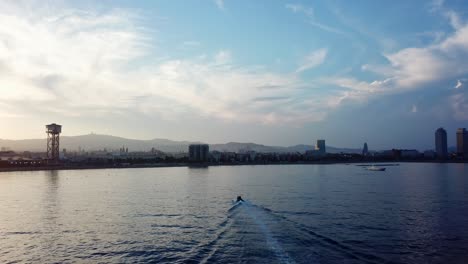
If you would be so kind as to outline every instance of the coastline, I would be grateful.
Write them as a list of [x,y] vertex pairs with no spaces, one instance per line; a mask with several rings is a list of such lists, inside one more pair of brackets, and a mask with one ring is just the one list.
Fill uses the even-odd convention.
[[286,162],[240,162],[210,163],[160,163],[144,164],[122,165],[71,165],[67,164],[30,167],[4,167],[0,168],[0,173],[5,172],[32,171],[43,171],[66,170],[83,170],[106,169],[119,169],[156,168],[177,167],[200,168],[223,166],[247,166],[270,165],[322,165],[345,164],[360,166],[366,166],[370,164],[378,165],[377,163],[384,163],[379,165],[384,166],[398,166],[399,163],[430,163],[451,164],[462,163],[460,164],[468,163],[468,161],[454,161],[418,160],[404,160],[400,161],[390,160],[382,160],[378,161],[330,161]]

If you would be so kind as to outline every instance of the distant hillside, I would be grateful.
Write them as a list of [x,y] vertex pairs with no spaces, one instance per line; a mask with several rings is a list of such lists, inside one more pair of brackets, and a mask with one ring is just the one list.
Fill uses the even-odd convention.
[[[268,146],[259,144],[251,143],[246,143],[231,142],[224,144],[210,144],[210,150],[226,151],[233,152],[247,151],[266,152],[298,152],[302,153],[308,150],[312,150],[316,147],[312,145],[298,145],[286,147],[276,146]],[[329,146],[326,146],[328,153],[341,153],[339,152],[348,153],[361,153],[361,149],[353,149],[337,148]]]
[[[115,150],[124,146],[131,151],[147,151],[153,148],[166,152],[186,152],[189,144],[199,142],[179,141],[174,141],[166,139],[138,140],[107,135],[92,134],[77,136],[60,136],[60,149],[77,150],[80,148],[86,150],[98,150],[102,149]],[[231,142],[224,144],[210,144],[210,150],[226,151],[235,152],[252,150],[258,152],[304,152],[315,147],[311,145],[298,145],[286,147],[276,146],[269,146],[252,143],[246,143]],[[0,139],[0,146],[9,148],[16,151],[45,151],[46,147],[46,138],[42,139],[12,140]],[[344,149],[327,146],[327,152],[332,153],[337,153],[341,152],[348,153],[360,153],[361,149]]]

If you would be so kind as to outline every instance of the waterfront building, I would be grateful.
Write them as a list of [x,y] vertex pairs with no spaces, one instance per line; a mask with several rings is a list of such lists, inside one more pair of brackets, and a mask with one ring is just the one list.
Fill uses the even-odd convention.
[[318,140],[317,140],[315,148],[320,154],[325,154],[326,152],[326,148],[325,141],[326,140],[320,139]]
[[447,134],[444,128],[438,128],[435,133],[435,146],[437,158],[442,159],[448,158],[447,157],[447,152],[448,154],[447,147]]
[[325,140],[317,140],[316,143],[315,147],[313,150],[309,150],[305,151],[305,155],[307,158],[308,159],[313,159],[322,157],[326,155],[326,151]]
[[466,129],[464,128],[458,128],[457,133],[456,131],[457,147],[457,154],[462,157],[468,157],[468,133]]
[[204,162],[209,161],[210,157],[209,152],[209,145],[205,144],[192,144],[190,145],[189,146],[189,160],[191,161],[200,162]]
[[211,154],[212,160],[215,162],[220,162],[222,157],[222,153],[219,151],[212,151]]
[[435,159],[433,158],[437,157],[437,155],[435,151],[431,150],[425,150],[423,154],[424,158],[429,159]]
[[413,149],[404,149],[400,150],[400,157],[403,158],[409,158],[411,159],[418,158],[422,155],[417,150]]
[[367,143],[364,143],[363,150],[362,149],[362,154],[363,156],[367,156],[369,154],[368,151],[368,147]]

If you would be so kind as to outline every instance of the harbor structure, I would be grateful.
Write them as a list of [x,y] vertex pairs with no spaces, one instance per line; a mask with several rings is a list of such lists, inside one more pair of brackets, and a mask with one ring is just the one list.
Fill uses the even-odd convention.
[[63,126],[54,123],[47,125],[46,124],[47,144],[47,157],[48,163],[54,164],[58,163],[59,159],[59,155],[60,135],[62,127]]

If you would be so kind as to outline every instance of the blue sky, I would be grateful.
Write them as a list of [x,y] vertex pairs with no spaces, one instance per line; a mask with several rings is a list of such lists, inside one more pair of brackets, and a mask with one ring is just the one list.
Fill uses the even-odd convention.
[[464,1],[251,1],[244,0],[188,1],[107,1],[1,1],[0,10],[0,138],[18,139],[44,137],[44,124],[54,122],[63,124],[63,135],[77,135],[91,132],[143,139],[156,138],[202,141],[212,143],[235,141],[278,145],[311,144],[317,139],[324,138],[330,146],[359,147],[366,141],[371,149],[401,148],[433,149],[435,128],[445,127],[449,136],[449,145],[453,145],[456,127],[468,127],[468,10]]

